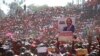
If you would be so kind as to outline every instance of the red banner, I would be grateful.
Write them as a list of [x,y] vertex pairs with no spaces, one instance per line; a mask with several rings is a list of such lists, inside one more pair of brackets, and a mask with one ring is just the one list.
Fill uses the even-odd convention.
[[73,39],[73,33],[69,31],[65,31],[67,32],[60,32],[58,39],[59,37],[59,41],[69,42],[73,40],[72,37]]
[[70,31],[63,31],[62,33],[61,31],[59,35],[62,36],[72,36],[74,34]]

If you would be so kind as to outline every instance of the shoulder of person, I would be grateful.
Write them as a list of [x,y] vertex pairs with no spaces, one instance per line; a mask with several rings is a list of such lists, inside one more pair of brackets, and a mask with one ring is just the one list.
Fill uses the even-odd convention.
[[75,26],[73,24],[70,26]]
[[63,27],[66,28],[67,28],[67,26]]
[[74,25],[71,26],[74,27]]

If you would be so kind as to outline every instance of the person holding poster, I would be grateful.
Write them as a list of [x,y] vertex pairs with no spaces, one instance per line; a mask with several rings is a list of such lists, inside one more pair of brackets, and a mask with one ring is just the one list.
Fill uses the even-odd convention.
[[72,23],[72,19],[70,18],[69,17],[66,21],[67,26],[63,28],[63,31],[69,31],[74,32],[75,30],[75,28],[73,24]]

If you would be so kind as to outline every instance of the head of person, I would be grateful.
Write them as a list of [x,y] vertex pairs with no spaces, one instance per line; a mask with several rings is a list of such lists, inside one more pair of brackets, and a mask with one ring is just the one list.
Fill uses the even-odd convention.
[[72,38],[77,39],[77,36],[75,35],[72,36],[74,37]]
[[72,25],[72,19],[71,18],[67,18],[66,23],[68,26]]
[[21,53],[26,51],[26,48],[25,47],[21,47],[20,50]]
[[24,54],[24,56],[32,56],[30,51],[26,51]]
[[13,50],[10,50],[6,51],[6,52],[5,56],[14,56],[14,54]]

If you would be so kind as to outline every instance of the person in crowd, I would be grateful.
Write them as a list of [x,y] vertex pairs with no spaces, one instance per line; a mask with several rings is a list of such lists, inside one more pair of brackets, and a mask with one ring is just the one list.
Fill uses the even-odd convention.
[[13,50],[7,50],[5,54],[5,56],[14,56],[14,54]]
[[48,51],[47,53],[48,49],[45,45],[44,43],[40,43],[38,47],[36,48],[37,50],[37,56],[47,56],[47,55]]
[[[21,11],[21,13],[19,13],[21,14],[15,13],[19,15],[11,16],[7,16],[6,18],[2,19],[0,19],[0,38],[6,38],[3,42],[0,42],[0,52],[2,52],[2,50],[6,50],[5,55],[8,56],[14,56],[14,54],[16,54],[20,56],[32,56],[32,53],[35,53],[35,55],[40,56],[47,56],[48,53],[47,52],[48,47],[43,44],[38,44],[42,41],[45,40],[49,42],[48,39],[51,41],[53,45],[54,43],[54,47],[56,47],[58,48],[55,48],[55,52],[52,52],[52,56],[61,56],[60,52],[61,53],[65,53],[66,52],[68,56],[70,56],[73,54],[69,52],[73,51],[72,50],[72,48],[71,48],[73,43],[72,42],[70,43],[66,43],[68,44],[66,48],[68,49],[63,48],[65,47],[64,46],[60,46],[62,48],[59,48],[59,42],[58,41],[56,45],[56,41],[53,42],[50,40],[55,40],[54,38],[58,37],[55,35],[59,34],[57,24],[58,23],[57,20],[58,18],[62,18],[64,15],[64,17],[69,16],[74,16],[75,14],[76,19],[75,19],[76,21],[75,26],[71,23],[73,23],[71,18],[67,18],[66,23],[66,27],[63,28],[63,31],[70,31],[74,33],[75,31],[77,34],[78,35],[83,35],[79,33],[85,33],[84,36],[84,41],[80,41],[82,42],[83,45],[83,43],[87,44],[87,45],[85,45],[86,47],[83,47],[87,49],[88,44],[89,43],[87,43],[87,39],[86,37],[89,29],[92,28],[98,31],[96,28],[100,27],[100,18],[99,9],[98,9],[100,6],[97,6],[98,13],[94,14],[88,14],[92,11],[89,11],[88,5],[85,5],[86,8],[80,12],[73,8],[72,10],[72,8],[66,9],[66,7],[50,7],[43,9],[39,11],[37,11],[32,14],[30,14],[26,12]],[[12,32],[13,34],[13,38],[15,38],[15,40],[13,39],[8,41],[8,39],[6,37],[6,33],[8,32]],[[98,42],[96,46],[92,47],[92,51],[90,52],[94,51],[96,47],[99,47],[96,50],[99,50],[99,54],[100,53],[100,45],[99,41],[100,43],[99,39]],[[33,42],[33,45],[29,39],[26,39],[30,37],[34,39],[30,39],[33,41],[36,41],[35,45]],[[100,33],[95,33],[94,36],[97,34],[98,34]],[[32,45],[32,50],[30,47]],[[88,11],[84,11],[84,10],[88,10]],[[48,44],[49,46],[49,43],[45,43]],[[76,47],[78,48],[82,47],[80,46],[81,47]],[[25,49],[23,48],[24,46],[25,48]],[[75,7],[77,8],[76,5]],[[90,16],[93,15],[92,17]],[[8,51],[11,50],[13,51]],[[81,13],[82,11],[82,15]],[[48,38],[52,38],[50,39]],[[96,39],[92,39],[94,40]],[[92,41],[94,42],[96,41]],[[75,52],[74,50],[73,52]],[[99,56],[100,56],[100,55],[97,55]],[[30,51],[31,50],[33,51]]]

